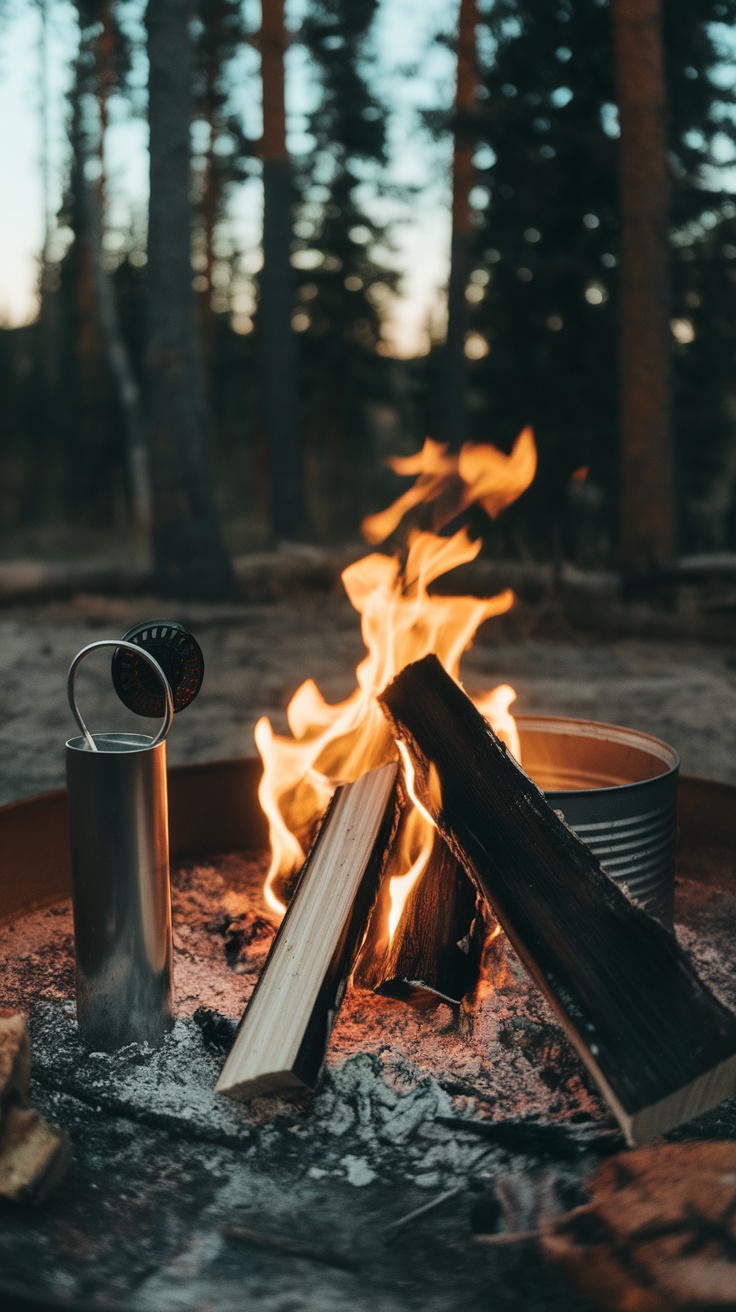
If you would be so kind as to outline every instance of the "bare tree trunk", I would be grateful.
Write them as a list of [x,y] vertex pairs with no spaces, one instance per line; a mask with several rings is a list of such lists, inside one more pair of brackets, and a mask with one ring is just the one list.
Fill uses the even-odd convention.
[[294,283],[290,261],[292,192],[292,176],[286,141],[284,58],[286,47],[284,0],[262,0],[262,23],[260,37],[263,98],[263,126],[262,149],[264,200],[263,233],[263,267],[261,275],[258,332],[262,359],[264,411],[268,438],[271,522],[275,539],[296,540],[306,537],[307,529],[297,376],[298,365],[295,335],[290,323],[294,304]]
[[49,14],[49,0],[39,0],[40,33],[39,39],[41,144],[41,177],[44,223],[44,234],[39,285],[40,292],[39,323],[42,386],[40,400],[41,424],[34,447],[35,468],[28,482],[23,509],[24,520],[32,520],[41,513],[44,481],[41,473],[47,462],[58,428],[59,352],[57,271],[52,267],[52,234],[54,223],[51,209],[50,178],[48,32]]
[[189,0],[149,0],[146,17],[149,65],[150,188],[149,213],[146,360],[147,413],[153,504],[153,555],[158,588],[165,594],[181,597],[215,598],[225,595],[230,585],[230,564],[220,536],[214,507],[208,451],[209,421],[205,399],[192,279],[191,248],[192,210],[190,192],[190,126],[192,110],[193,56]]
[[443,401],[443,438],[453,450],[458,450],[466,436],[465,382],[466,378],[465,339],[468,318],[467,313],[466,290],[472,267],[472,215],[470,196],[474,178],[473,143],[468,134],[467,119],[476,104],[477,74],[476,44],[477,0],[460,0],[459,10],[455,114],[456,121],[453,152],[452,183],[452,224],[450,269],[448,293],[448,324],[442,371]]
[[666,152],[666,108],[659,0],[613,0],[612,9],[620,132],[621,271],[620,278],[620,550],[622,564],[628,569],[644,569],[668,560],[675,550],[676,522],[671,414],[668,218],[669,179]]
[[120,328],[115,288],[104,263],[103,230],[100,188],[96,182],[83,181],[86,210],[86,226],[92,263],[99,321],[106,358],[123,417],[133,522],[141,529],[149,529],[151,524],[151,494],[148,455],[141,413],[139,387],[132,367],[128,350]]

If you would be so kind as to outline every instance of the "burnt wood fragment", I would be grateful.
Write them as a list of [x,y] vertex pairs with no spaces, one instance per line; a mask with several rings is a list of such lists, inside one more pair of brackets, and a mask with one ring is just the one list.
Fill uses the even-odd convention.
[[598,1167],[589,1186],[591,1202],[542,1225],[541,1242],[544,1255],[564,1272],[595,1306],[615,1312],[670,1312],[733,1308],[736,1282],[736,1144],[692,1142],[685,1144],[660,1144],[610,1158]]
[[362,942],[398,822],[397,763],[389,763],[337,789],[267,959],[215,1090],[242,1100],[275,1091],[301,1091],[314,1087],[322,1065],[329,1035]]
[[[478,910],[478,897],[474,886],[440,835],[436,834],[426,867],[410,892],[390,945],[386,929],[390,904],[388,886],[395,871],[389,866],[373,916],[367,943],[356,971],[357,982],[383,995],[400,999],[421,1006],[443,1001],[457,1006],[477,981],[483,944],[483,912]],[[400,835],[394,848],[400,848]]]
[[641,1142],[701,1113],[736,1091],[736,1017],[721,1004],[699,978],[673,935],[631,902],[546,801],[457,684],[447,675],[433,655],[405,668],[380,697],[396,735],[408,745],[416,772],[415,789],[445,838],[490,904],[527,970],[544,993],[632,1143]]

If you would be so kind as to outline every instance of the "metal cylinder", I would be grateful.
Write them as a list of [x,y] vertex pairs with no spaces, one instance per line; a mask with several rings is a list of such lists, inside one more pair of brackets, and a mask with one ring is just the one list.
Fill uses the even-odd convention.
[[677,789],[680,760],[676,751],[661,740],[635,730],[589,721],[551,717],[517,717],[524,768],[544,791],[548,803],[563,814],[567,823],[597,856],[608,875],[624,885],[632,897],[670,929],[673,923]]
[[[89,648],[79,654],[70,672],[70,701],[84,734],[66,743],[66,760],[76,962],[77,1018],[84,1041],[95,1049],[112,1050],[131,1042],[158,1044],[173,1022],[172,930],[170,897],[166,754],[165,734],[173,713],[170,689],[161,671],[169,706],[166,723],[157,737],[126,733],[90,734],[79,714],[73,690],[76,667]],[[91,647],[120,645],[107,641]]]

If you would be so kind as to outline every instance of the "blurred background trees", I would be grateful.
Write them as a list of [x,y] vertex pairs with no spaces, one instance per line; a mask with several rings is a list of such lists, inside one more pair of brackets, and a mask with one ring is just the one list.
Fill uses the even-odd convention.
[[[659,182],[648,171],[662,257],[656,286],[643,294],[659,325],[659,366],[643,373],[632,420],[631,382],[643,349],[632,329],[633,309],[621,164],[631,140],[620,41],[627,0],[457,0],[434,36],[448,54],[443,78],[421,71],[432,46],[408,50],[389,78],[378,31],[391,31],[392,0],[198,0],[186,87],[179,87],[179,183],[174,214],[156,164],[156,114],[170,111],[145,92],[146,28],[127,0],[42,0],[40,40],[58,5],[77,29],[67,99],[66,191],[39,256],[40,313],[30,324],[0,329],[5,434],[0,445],[0,550],[146,550],[153,504],[154,546],[161,579],[167,550],[184,562],[188,576],[204,551],[211,563],[201,590],[226,586],[226,553],[291,540],[345,541],[356,536],[361,515],[386,498],[393,476],[380,472],[389,452],[416,450],[426,434],[458,444],[465,439],[508,447],[531,422],[541,451],[536,484],[487,536],[490,551],[539,558],[642,567],[679,552],[736,548],[736,204],[732,201],[736,136],[729,29],[736,19],[736,0],[663,5],[661,36],[663,91],[658,110],[667,145]],[[391,344],[397,300],[426,252],[403,235],[418,209],[433,204],[446,214],[448,279],[439,287],[428,347],[412,354]],[[126,231],[116,220],[104,146],[112,101],[150,118],[152,168],[150,215],[141,212]],[[671,450],[673,494],[657,474],[640,500],[647,533],[654,485],[664,519],[657,545],[639,548],[628,535],[627,515],[644,485],[622,458],[638,421],[649,454],[655,418],[660,430],[660,469]],[[408,142],[396,132],[403,79],[425,79],[424,115],[416,114]],[[444,200],[403,184],[412,153],[444,179]],[[240,220],[244,198],[263,188],[266,238]],[[148,0],[149,36],[172,0]]]

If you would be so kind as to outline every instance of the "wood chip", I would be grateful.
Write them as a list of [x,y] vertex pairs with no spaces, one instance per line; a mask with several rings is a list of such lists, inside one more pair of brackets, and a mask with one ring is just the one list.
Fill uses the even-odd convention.
[[678,1309],[732,1309],[736,1302],[736,1142],[694,1142],[679,1144],[660,1144],[610,1158],[599,1166],[591,1183],[592,1201],[543,1228],[541,1242],[545,1253],[596,1306],[614,1312],[674,1312]]
[[21,1013],[0,1010],[0,1125],[7,1111],[13,1104],[28,1105],[30,1088],[30,1046],[26,1016]]
[[50,1125],[35,1110],[15,1105],[7,1109],[0,1132],[0,1198],[15,1202],[39,1203],[49,1196],[61,1181],[71,1160],[70,1142],[66,1132]]

